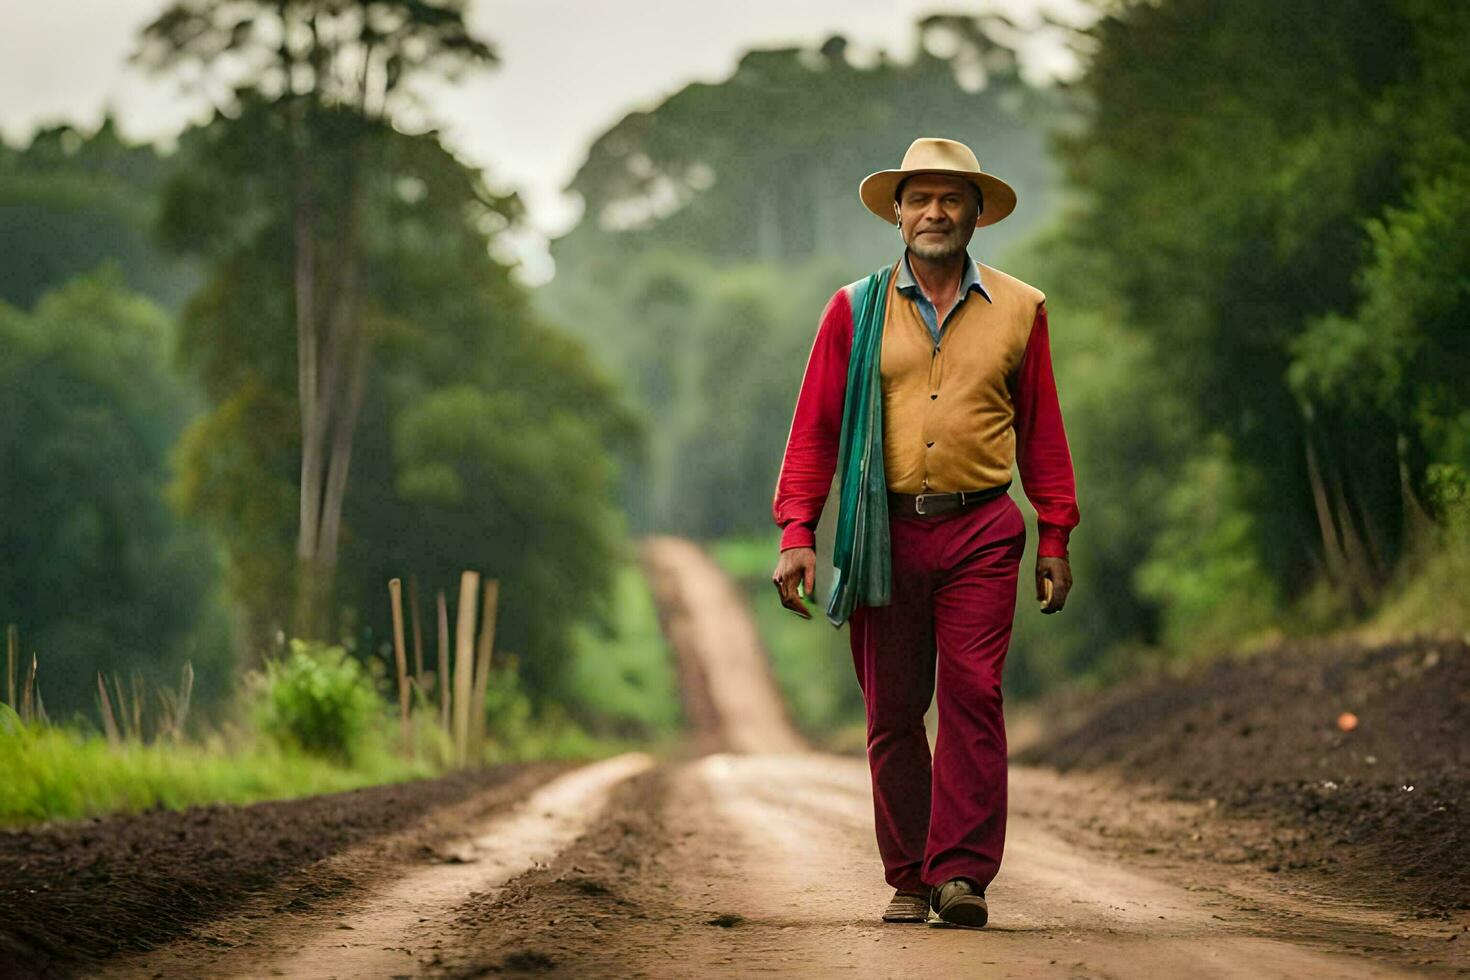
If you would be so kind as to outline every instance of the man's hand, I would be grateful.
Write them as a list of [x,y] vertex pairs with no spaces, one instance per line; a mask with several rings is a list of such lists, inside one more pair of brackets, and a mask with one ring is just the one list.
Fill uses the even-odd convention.
[[782,605],[806,619],[810,619],[811,615],[798,591],[798,585],[804,586],[804,595],[810,597],[814,589],[816,557],[814,549],[806,547],[796,547],[781,551],[772,579],[779,592]]
[[[1038,557],[1036,567],[1036,597],[1041,606],[1041,613],[1048,614],[1058,612],[1064,607],[1072,582],[1070,567],[1067,559],[1056,557]],[[1046,581],[1051,581],[1051,598],[1047,600]]]

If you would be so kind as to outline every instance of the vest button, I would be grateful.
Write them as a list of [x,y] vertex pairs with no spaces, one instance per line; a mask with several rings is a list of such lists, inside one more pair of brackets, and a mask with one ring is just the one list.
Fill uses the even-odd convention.
[[938,396],[937,393],[931,393],[930,398],[931,396],[931,400],[937,399]]
[[926,447],[932,448],[934,444],[933,440],[926,443]]

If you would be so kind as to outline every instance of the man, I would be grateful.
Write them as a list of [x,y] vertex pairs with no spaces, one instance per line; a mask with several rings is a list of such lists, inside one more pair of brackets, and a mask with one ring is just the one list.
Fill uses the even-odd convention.
[[[1072,583],[1066,545],[1078,517],[1071,462],[1051,368],[1045,296],[1032,286],[970,258],[966,249],[976,228],[999,222],[1015,208],[1015,192],[1003,180],[982,170],[971,149],[955,141],[925,138],[912,143],[899,169],[873,173],[861,183],[860,197],[869,210],[898,227],[906,250],[895,265],[839,290],[825,307],[803,379],[773,502],[773,517],[783,532],[774,579],[784,605],[806,618],[815,575],[814,530],[840,462],[842,504],[828,617],[835,625],[850,620],[850,647],[865,702],[877,839],[887,882],[897,890],[882,918],[894,922],[926,922],[931,910],[949,923],[979,928],[989,919],[985,891],[1001,865],[1007,802],[1006,747],[1001,690],[1026,530],[1019,508],[1007,493],[1014,463],[1039,520],[1035,589],[1043,614],[1062,610]],[[938,731],[932,760],[923,719],[937,687]]]

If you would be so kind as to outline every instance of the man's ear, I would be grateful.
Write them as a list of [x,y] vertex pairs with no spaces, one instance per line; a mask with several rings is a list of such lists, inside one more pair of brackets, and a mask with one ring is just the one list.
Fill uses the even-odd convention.
[[899,204],[895,201],[893,205],[894,215],[896,224],[901,224],[901,209]]

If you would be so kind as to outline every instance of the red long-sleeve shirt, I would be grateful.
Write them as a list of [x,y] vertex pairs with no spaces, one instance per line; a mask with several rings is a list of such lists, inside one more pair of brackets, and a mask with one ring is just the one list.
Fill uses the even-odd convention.
[[[781,549],[814,546],[814,531],[830,489],[837,462],[853,328],[850,287],[836,292],[824,310],[803,378],[772,505],[773,520],[782,530]],[[1023,355],[1010,385],[1016,441],[1016,458],[1025,494],[1038,514],[1039,556],[1066,557],[1069,534],[1079,521],[1074,476],[1052,369],[1045,302],[1038,304]]]

